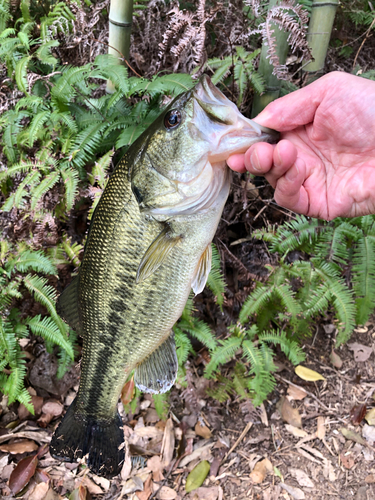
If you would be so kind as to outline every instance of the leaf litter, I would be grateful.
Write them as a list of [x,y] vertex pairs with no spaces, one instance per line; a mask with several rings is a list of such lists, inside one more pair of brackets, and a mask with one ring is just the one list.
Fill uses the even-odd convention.
[[[0,493],[5,498],[14,498],[11,486],[22,490],[25,500],[110,500],[119,498],[133,500],[219,500],[233,496],[244,499],[253,496],[264,500],[276,498],[277,493],[294,498],[322,499],[331,494],[346,491],[339,486],[346,479],[343,470],[350,475],[355,471],[352,481],[358,481],[358,488],[365,484],[371,494],[375,486],[375,470],[360,466],[361,460],[368,465],[373,453],[375,409],[371,409],[371,396],[375,390],[375,384],[371,385],[375,372],[370,371],[364,386],[354,386],[351,379],[317,365],[316,373],[324,375],[328,385],[320,389],[314,381],[306,380],[304,385],[295,385],[293,370],[284,367],[284,378],[280,378],[278,388],[285,391],[278,402],[279,416],[276,410],[276,399],[267,401],[258,410],[247,400],[234,401],[226,408],[196,390],[207,385],[200,382],[198,375],[190,376],[188,402],[183,399],[178,388],[173,389],[171,395],[171,411],[164,422],[157,415],[152,397],[143,395],[134,411],[124,414],[126,445],[132,457],[128,453],[121,476],[110,481],[93,474],[83,464],[63,464],[40,451],[38,457],[35,448],[49,442],[52,430],[74,395],[72,388],[68,397],[51,398],[43,391],[43,397],[38,395],[40,407],[36,418],[15,408],[14,415],[0,431],[0,445],[6,447],[0,454]],[[343,392],[355,388],[356,401],[368,401],[365,403],[352,403],[343,397]],[[123,394],[128,402],[135,392],[129,385]],[[346,366],[355,370],[357,361],[344,358]],[[22,446],[15,455],[8,450],[17,443]],[[40,418],[44,415],[53,417],[45,426]],[[330,365],[328,348],[326,366]],[[361,384],[366,378],[362,370]],[[27,451],[29,443],[35,451]]]

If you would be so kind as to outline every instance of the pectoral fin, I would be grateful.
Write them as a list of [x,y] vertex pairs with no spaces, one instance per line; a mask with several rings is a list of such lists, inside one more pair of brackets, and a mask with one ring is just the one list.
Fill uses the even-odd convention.
[[178,364],[175,343],[173,333],[157,350],[156,350],[149,356],[135,369],[134,380],[137,387],[143,392],[155,394],[163,393],[169,390],[173,385],[177,376]]
[[82,329],[80,321],[79,310],[79,299],[78,292],[79,276],[76,276],[68,286],[67,286],[59,297],[56,305],[56,309],[58,313],[66,322],[69,326],[79,334],[82,334]]
[[174,237],[170,235],[170,228],[167,226],[151,244],[145,253],[142,259],[137,272],[136,283],[139,283],[147,278],[159,268],[164,262],[176,244],[181,240],[181,236]]
[[211,269],[212,253],[212,248],[210,243],[202,255],[194,275],[192,283],[192,288],[195,294],[196,295],[202,292],[204,288],[208,278]]

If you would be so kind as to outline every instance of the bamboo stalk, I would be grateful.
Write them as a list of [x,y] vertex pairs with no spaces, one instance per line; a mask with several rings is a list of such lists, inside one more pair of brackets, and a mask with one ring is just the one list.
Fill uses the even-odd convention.
[[[109,18],[109,46],[108,53],[114,55],[118,58],[120,64],[122,56],[129,62],[130,48],[130,41],[132,25],[133,9],[133,0],[111,0]],[[107,86],[107,91],[113,93],[114,89],[112,82],[108,81]]]
[[[270,102],[279,97],[280,94],[281,82],[273,73],[273,66],[267,58],[268,46],[263,42],[258,71],[264,77],[265,83],[265,92],[261,95],[255,93],[251,115],[253,117],[260,113]],[[287,43],[288,35],[285,31],[280,30],[278,26],[274,23],[272,23],[272,27],[276,41],[276,52],[280,62],[280,64],[285,64],[289,48]],[[268,10],[272,8],[277,4],[278,0],[270,0]]]
[[314,60],[306,65],[303,69],[303,73],[307,75],[307,80],[309,83],[317,79],[322,75],[324,68],[326,56],[330,39],[335,16],[339,0],[313,0],[312,9],[307,38]]

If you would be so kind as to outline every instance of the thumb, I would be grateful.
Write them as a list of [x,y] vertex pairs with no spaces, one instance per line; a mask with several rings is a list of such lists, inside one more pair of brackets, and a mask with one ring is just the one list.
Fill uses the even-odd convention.
[[324,97],[328,87],[324,83],[324,76],[323,78],[299,90],[293,92],[270,103],[254,120],[261,125],[280,131],[287,131],[292,130],[299,126],[305,125],[312,122],[316,111]]

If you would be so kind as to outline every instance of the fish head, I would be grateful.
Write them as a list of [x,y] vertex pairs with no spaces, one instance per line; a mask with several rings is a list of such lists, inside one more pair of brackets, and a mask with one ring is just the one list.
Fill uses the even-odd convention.
[[137,199],[141,210],[162,220],[175,215],[190,215],[210,208],[221,193],[225,192],[227,197],[229,181],[229,175],[226,161],[231,154],[244,152],[253,144],[260,141],[277,142],[278,133],[266,128],[243,116],[238,109],[220,90],[215,87],[207,76],[203,75],[193,89],[177,97],[142,135],[137,141],[138,145],[131,171],[131,179],[133,192]]

